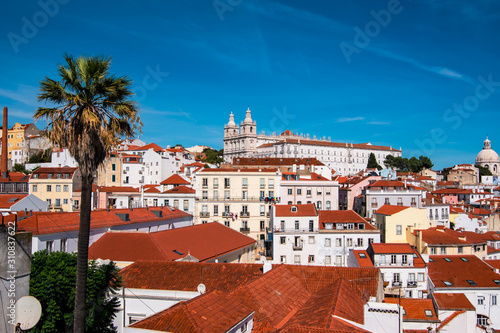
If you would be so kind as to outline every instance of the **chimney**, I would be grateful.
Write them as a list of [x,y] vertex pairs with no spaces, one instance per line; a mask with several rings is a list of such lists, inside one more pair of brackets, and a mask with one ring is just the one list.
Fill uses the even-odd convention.
[[7,136],[8,126],[7,107],[4,107],[3,112],[3,121],[2,140],[1,163],[0,168],[2,173],[2,177],[4,178],[8,178],[8,162],[7,164],[8,158],[8,147]]

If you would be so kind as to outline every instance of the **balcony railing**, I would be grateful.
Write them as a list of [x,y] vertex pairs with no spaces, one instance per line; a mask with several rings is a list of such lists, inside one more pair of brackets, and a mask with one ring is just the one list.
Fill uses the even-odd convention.
[[259,197],[218,197],[208,196],[202,197],[204,196],[200,197],[196,197],[195,200],[198,201],[240,201],[253,202],[257,202],[261,201],[261,198]]
[[250,217],[250,213],[248,212],[240,212],[240,217],[245,218],[246,218]]
[[277,233],[315,233],[319,232],[319,229],[315,228],[312,229],[312,230],[309,228],[300,228],[302,229],[288,228],[282,229],[278,227],[275,227],[274,232]]
[[293,250],[296,251],[301,251],[303,248],[303,243],[302,241],[298,243],[295,243],[293,246]]
[[376,203],[371,203],[371,207],[374,208],[378,207],[378,204]]
[[248,227],[241,227],[240,229],[240,233],[241,232],[247,233],[250,232],[250,228]]
[[210,213],[208,212],[201,212],[200,215],[200,217],[210,217]]
[[415,202],[411,202],[410,206],[411,205],[413,207],[417,206],[417,203]]
[[400,282],[393,282],[392,285],[394,287],[399,287],[403,284]]
[[417,282],[415,281],[408,281],[407,286],[409,288],[416,288],[417,286]]

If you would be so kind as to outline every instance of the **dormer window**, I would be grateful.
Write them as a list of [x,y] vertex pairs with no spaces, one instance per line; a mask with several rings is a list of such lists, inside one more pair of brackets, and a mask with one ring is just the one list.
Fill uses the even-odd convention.
[[333,230],[333,223],[325,223],[325,229],[329,230]]
[[365,229],[365,227],[364,223],[359,223],[358,225],[358,229],[361,230]]
[[291,212],[297,212],[297,206],[292,206],[291,208]]
[[343,224],[341,223],[336,223],[336,229],[339,230],[345,229],[343,227]]

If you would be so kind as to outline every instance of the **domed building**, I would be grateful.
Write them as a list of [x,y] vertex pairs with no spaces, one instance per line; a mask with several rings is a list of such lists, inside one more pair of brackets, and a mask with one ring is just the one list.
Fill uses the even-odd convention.
[[500,158],[496,152],[491,148],[491,141],[487,138],[485,139],[483,149],[479,152],[476,158],[476,165],[478,165],[489,169],[493,175],[500,176]]

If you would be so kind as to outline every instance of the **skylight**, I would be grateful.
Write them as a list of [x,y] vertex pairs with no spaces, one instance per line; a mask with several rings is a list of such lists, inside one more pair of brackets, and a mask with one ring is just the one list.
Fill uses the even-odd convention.
[[453,284],[451,282],[447,281],[443,281],[443,283],[447,286],[452,286]]
[[430,310],[425,310],[425,315],[428,317],[432,317],[432,311]]
[[435,261],[431,258],[429,258],[429,262],[433,262]]
[[183,253],[177,250],[173,250],[173,252],[179,255],[183,255]]
[[359,257],[362,258],[366,258],[366,257],[365,253],[359,253]]
[[460,258],[460,259],[465,262],[468,262],[468,259],[463,257]]
[[496,279],[492,280],[498,285],[500,285],[500,280]]
[[452,260],[448,258],[444,258],[444,260],[448,262],[452,262]]
[[478,285],[472,280],[465,280],[470,284],[468,285],[474,286]]

